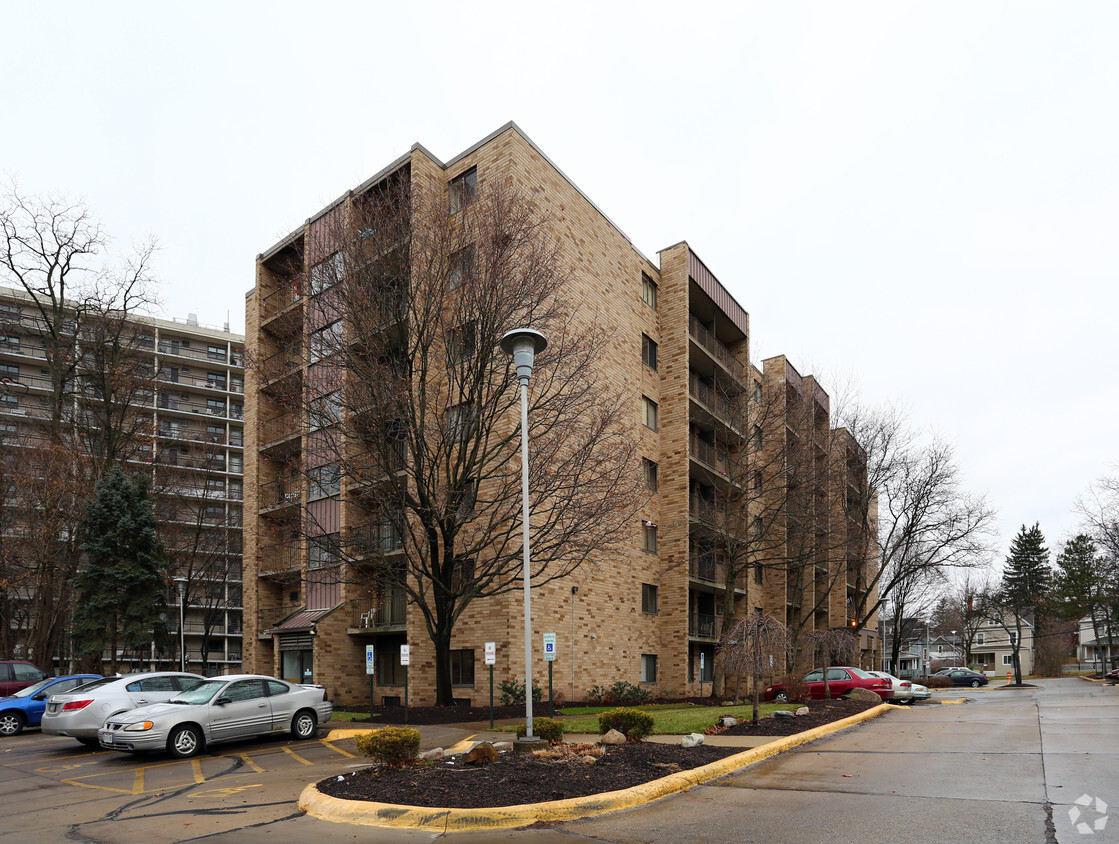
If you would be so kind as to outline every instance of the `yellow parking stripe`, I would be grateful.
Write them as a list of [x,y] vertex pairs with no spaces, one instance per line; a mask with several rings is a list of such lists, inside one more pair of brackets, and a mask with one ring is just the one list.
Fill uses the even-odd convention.
[[257,773],[263,773],[265,770],[258,765],[246,754],[236,754],[241,759]]
[[140,768],[135,771],[133,790],[133,794],[140,794],[144,792],[145,768]]
[[321,744],[330,749],[348,758],[356,758],[355,755],[339,748],[334,745],[327,740],[321,740]]
[[445,753],[450,754],[458,754],[468,752],[473,746],[472,740],[476,734],[472,734],[453,746],[444,750]]
[[286,753],[302,763],[309,766],[313,765],[313,763],[302,757],[289,748],[285,747],[280,748]]
[[192,759],[191,762],[195,784],[203,783],[206,781],[202,772],[200,759]]

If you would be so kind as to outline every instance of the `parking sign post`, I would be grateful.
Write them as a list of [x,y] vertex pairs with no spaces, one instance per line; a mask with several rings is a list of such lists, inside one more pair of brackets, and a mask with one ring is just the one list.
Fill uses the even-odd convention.
[[408,701],[409,687],[408,683],[409,677],[410,653],[410,649],[409,645],[405,644],[400,646],[400,663],[405,669],[405,724],[408,724]]
[[489,669],[490,701],[490,729],[494,729],[494,693],[493,668],[495,663],[496,649],[496,643],[487,641],[484,645],[484,660]]
[[373,709],[374,705],[374,693],[375,653],[374,645],[366,645],[366,672],[369,678],[369,683],[370,717],[374,717]]
[[544,658],[548,665],[549,713],[549,717],[554,717],[553,692],[553,667],[556,656],[556,634],[552,633],[543,633]]

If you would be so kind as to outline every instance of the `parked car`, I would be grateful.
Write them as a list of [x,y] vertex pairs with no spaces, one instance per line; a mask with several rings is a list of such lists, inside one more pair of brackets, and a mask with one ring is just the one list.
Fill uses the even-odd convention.
[[866,673],[886,679],[891,682],[890,694],[888,699],[895,703],[904,705],[912,702],[914,696],[911,681],[900,679],[886,672],[876,671],[870,671]]
[[1116,668],[1104,674],[1104,680],[1106,684],[1113,685],[1119,683],[1119,668]]
[[990,682],[985,675],[966,669],[953,669],[944,674],[938,675],[947,678],[956,686],[968,686],[975,688],[986,685]]
[[67,692],[93,680],[101,679],[101,675],[91,674],[80,674],[54,678],[48,678],[18,691],[12,696],[0,698],[0,736],[13,736],[19,734],[24,728],[39,726],[49,695],[56,693]]
[[104,678],[89,683],[70,693],[51,696],[41,720],[43,734],[73,737],[84,744],[96,746],[98,731],[109,717],[137,707],[166,700],[203,682],[205,678],[199,675],[179,672],[145,672]]
[[[828,686],[832,698],[838,698],[855,688],[867,688],[878,694],[880,698],[886,699],[891,691],[891,681],[854,667],[831,667],[827,669]],[[803,680],[812,699],[824,699],[825,687],[823,669],[817,669],[805,675]],[[766,700],[788,702],[789,695],[783,684],[778,683],[768,687],[764,695]]]
[[0,660],[0,696],[6,697],[51,676],[27,660],[6,660]]
[[913,702],[927,700],[931,698],[931,693],[929,687],[916,683],[911,683],[911,687],[913,692]]
[[333,707],[323,686],[291,683],[276,678],[257,675],[234,675],[207,680],[161,703],[145,706],[110,717],[97,736],[103,748],[132,752],[165,750],[179,759],[194,756],[209,745],[273,733],[288,733],[298,741],[314,737],[318,724],[331,719]]

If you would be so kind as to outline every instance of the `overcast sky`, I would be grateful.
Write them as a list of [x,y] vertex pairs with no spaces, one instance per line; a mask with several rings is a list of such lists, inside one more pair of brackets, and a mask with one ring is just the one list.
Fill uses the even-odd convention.
[[163,246],[157,262],[165,314],[244,330],[244,294],[253,284],[254,258],[317,210],[420,142],[443,161],[513,119],[646,255],[685,239],[750,313],[755,360],[781,353],[831,387],[854,376],[865,400],[905,405],[912,422],[955,443],[969,490],[987,495],[1000,514],[1000,561],[1017,526],[1039,520],[1052,548],[1076,527],[1071,505],[1093,479],[1117,467],[1116,317],[1119,312],[1119,5],[1111,2],[767,3],[217,3],[5,3],[0,61],[0,169],[30,194],[57,190],[85,198],[121,246],[154,234]]

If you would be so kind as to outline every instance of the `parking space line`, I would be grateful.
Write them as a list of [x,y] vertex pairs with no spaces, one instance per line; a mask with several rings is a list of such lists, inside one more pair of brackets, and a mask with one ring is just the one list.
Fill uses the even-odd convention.
[[356,755],[348,752],[337,747],[327,740],[321,740],[321,744],[330,749],[348,758],[356,758]]
[[313,763],[304,758],[287,747],[280,748],[286,753],[302,763],[309,766],[313,765]]
[[236,754],[240,759],[257,773],[264,773],[264,769],[251,759],[248,754],[243,754]]
[[206,781],[201,768],[201,761],[195,757],[191,762],[195,784],[203,783]]
[[144,792],[145,768],[140,768],[135,771],[133,790],[133,794],[140,794]]

